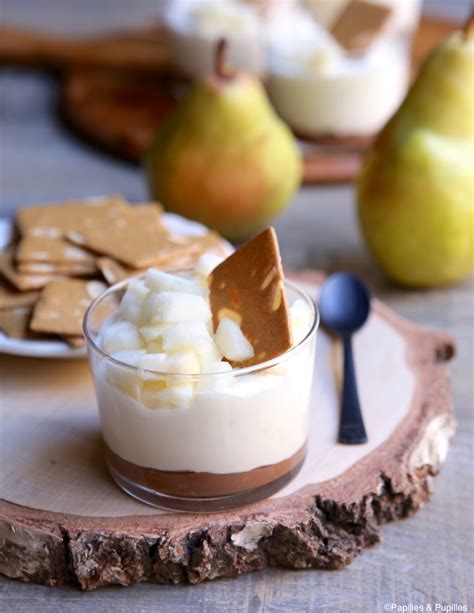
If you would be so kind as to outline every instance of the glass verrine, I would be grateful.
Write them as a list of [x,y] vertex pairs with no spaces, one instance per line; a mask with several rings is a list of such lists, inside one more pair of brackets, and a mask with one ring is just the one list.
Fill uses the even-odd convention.
[[[278,113],[297,135],[318,145],[318,152],[331,154],[364,151],[403,101],[410,82],[412,68],[411,47],[412,36],[417,26],[422,5],[421,0],[384,0],[376,10],[388,10],[371,37],[368,15],[356,17],[358,3],[346,3],[344,9],[336,2],[318,2],[312,8],[315,19],[305,10],[296,19],[287,22],[288,36],[272,35],[267,56],[267,84],[270,98]],[[363,33],[359,26],[365,22],[368,31]],[[341,27],[337,28],[338,19],[342,18]]]
[[[92,303],[85,316],[84,329],[100,413],[106,460],[110,473],[120,487],[135,498],[152,505],[177,510],[210,512],[241,506],[266,498],[285,486],[299,471],[305,459],[310,418],[310,403],[318,314],[310,297],[294,283],[285,280],[286,293],[290,307],[298,299],[310,312],[308,325],[292,348],[283,355],[260,364],[227,372],[200,374],[178,374],[145,370],[120,361],[105,352],[101,346],[101,330],[106,322],[117,317],[118,307],[130,281],[126,280],[112,287]],[[173,391],[173,405],[166,404],[168,390]],[[183,398],[183,406],[179,406],[179,398]]]

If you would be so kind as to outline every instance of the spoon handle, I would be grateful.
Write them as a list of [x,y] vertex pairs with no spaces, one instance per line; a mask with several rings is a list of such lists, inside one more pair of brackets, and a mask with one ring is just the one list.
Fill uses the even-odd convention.
[[361,411],[357,389],[357,385],[355,373],[351,336],[348,336],[343,339],[344,349],[344,376],[342,402],[338,439],[341,444],[360,444],[368,442],[367,436]]

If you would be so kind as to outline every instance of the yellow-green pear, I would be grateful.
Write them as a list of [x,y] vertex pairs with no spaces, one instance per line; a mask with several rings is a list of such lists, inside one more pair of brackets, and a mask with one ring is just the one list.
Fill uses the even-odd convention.
[[264,226],[286,206],[301,180],[301,161],[294,137],[288,128],[275,114],[260,83],[248,74],[228,71],[223,62],[224,46],[221,42],[218,49],[215,74],[196,84],[174,112],[168,118],[157,135],[147,157],[147,173],[153,196],[161,202],[165,209],[198,221],[218,231],[230,239],[244,238]]
[[463,279],[474,267],[474,32],[472,26],[445,39],[426,61],[401,107],[378,136],[364,163],[358,182],[359,220],[370,250],[388,277],[404,285],[424,287],[447,284]]

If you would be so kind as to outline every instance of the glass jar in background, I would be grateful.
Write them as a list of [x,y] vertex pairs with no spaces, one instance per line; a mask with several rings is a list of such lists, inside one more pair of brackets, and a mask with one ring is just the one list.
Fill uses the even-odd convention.
[[[284,36],[281,31],[272,34],[268,48],[267,74],[270,97],[277,111],[296,133],[306,139],[334,145],[366,144],[383,126],[397,109],[404,97],[410,81],[411,63],[411,38],[418,21],[421,5],[420,0],[379,0],[379,4],[389,7],[391,12],[368,48],[357,50],[345,50],[330,34],[332,25],[346,5],[345,1],[324,2],[316,0],[306,0],[299,5],[305,7],[292,22],[293,35]],[[310,13],[315,19],[307,19]]]

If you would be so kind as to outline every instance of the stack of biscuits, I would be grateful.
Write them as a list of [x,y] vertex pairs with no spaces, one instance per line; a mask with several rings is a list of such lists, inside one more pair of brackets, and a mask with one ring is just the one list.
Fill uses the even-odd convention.
[[16,232],[15,240],[0,254],[0,328],[6,335],[17,338],[36,338],[61,337],[73,347],[83,346],[82,323],[85,312],[92,300],[110,285],[153,267],[170,270],[191,267],[202,254],[209,251],[224,255],[228,254],[228,244],[214,232],[193,236],[171,232],[164,223],[161,207],[155,203],[131,205],[118,195],[93,199],[18,209],[15,220]]

